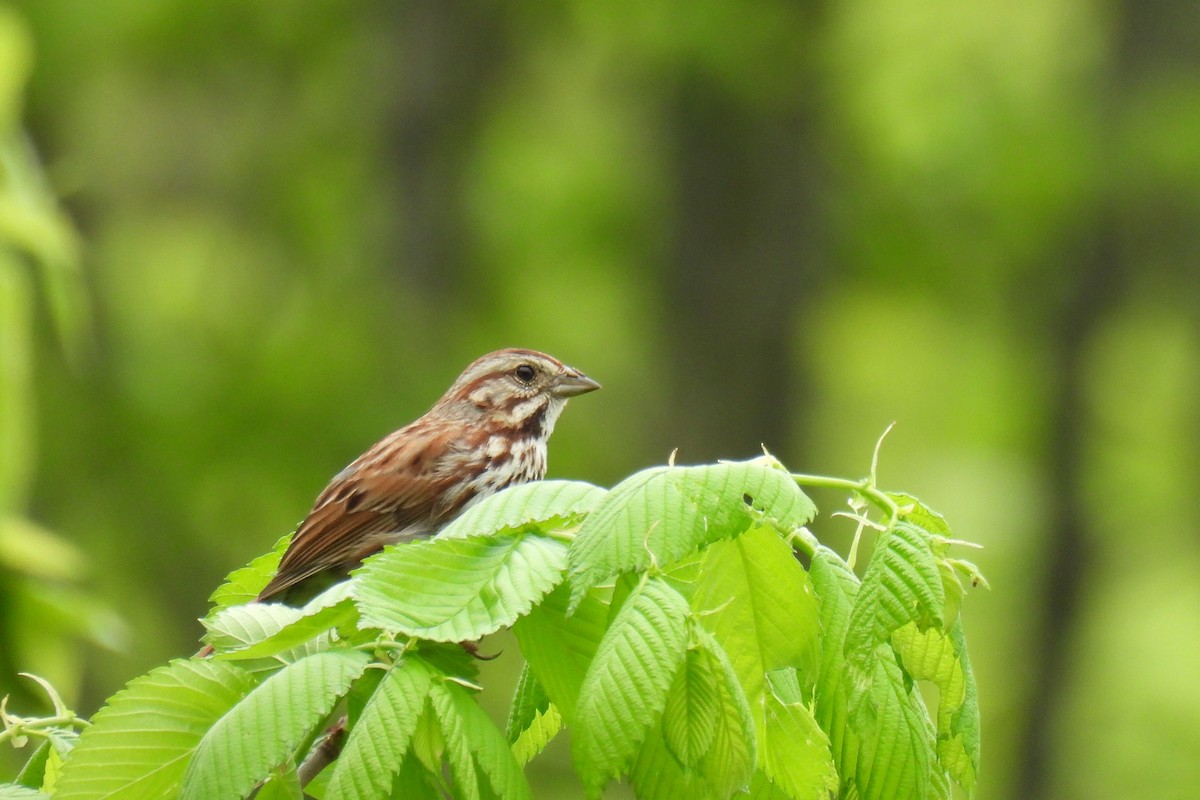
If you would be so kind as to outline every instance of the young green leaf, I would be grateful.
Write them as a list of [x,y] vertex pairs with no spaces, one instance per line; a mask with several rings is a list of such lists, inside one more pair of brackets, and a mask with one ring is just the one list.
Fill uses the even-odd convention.
[[761,732],[760,764],[766,777],[793,798],[824,798],[836,793],[840,784],[827,737],[804,702],[800,685],[793,669],[774,671],[768,677],[768,690],[765,697],[765,724]]
[[912,622],[893,633],[893,643],[905,670],[913,679],[930,681],[938,687],[937,753],[943,768],[969,795],[973,790],[979,765],[979,714],[975,686],[960,622],[956,622],[949,634],[933,628],[922,633]]
[[301,617],[272,635],[258,642],[252,643],[243,650],[227,654],[228,658],[249,659],[270,657],[291,652],[311,643],[321,648],[332,635],[331,630],[350,625],[357,619],[358,612],[354,600],[347,598],[337,603],[310,611],[307,606],[302,611]]
[[643,571],[652,565],[665,566],[713,542],[739,535],[762,517],[787,530],[807,523],[815,513],[815,506],[774,459],[763,457],[749,461],[690,467],[659,467],[638,473],[614,487],[583,523],[569,552],[570,580],[573,587],[572,608],[579,602],[589,589],[620,573]]
[[347,722],[352,729],[357,724],[367,705],[373,697],[384,677],[390,674],[390,670],[384,669],[382,664],[375,663],[369,666],[358,679],[353,682],[345,698]]
[[64,760],[60,752],[52,747],[49,753],[46,761],[42,784],[40,788],[47,793],[53,794],[61,774]]
[[351,730],[342,753],[335,764],[329,787],[329,796],[349,800],[357,798],[364,800],[386,796],[401,768],[433,682],[434,673],[420,658],[406,657],[386,674]]
[[54,797],[72,800],[172,797],[177,794],[184,771],[206,731],[253,689],[254,680],[235,666],[205,660],[176,660],[130,682],[98,711],[67,760]]
[[953,536],[948,523],[943,515],[925,505],[917,498],[906,493],[888,493],[901,509],[900,519],[910,523],[937,536],[948,538]]
[[562,543],[537,535],[519,531],[488,537],[437,539],[392,546],[369,560],[355,574],[354,591],[365,625],[421,638],[447,642],[472,641],[514,623],[561,581],[567,551]]
[[185,774],[181,796],[184,800],[244,796],[276,765],[291,757],[293,752],[361,673],[369,660],[367,654],[353,650],[338,650],[318,653],[299,660],[271,676],[213,725],[201,742]]
[[686,651],[689,610],[683,597],[663,579],[650,577],[630,595],[602,639],[583,682],[573,727],[575,761],[589,796],[596,797],[610,779],[623,772],[633,760],[650,726],[663,710],[667,694]]
[[807,687],[815,680],[820,652],[820,630],[818,605],[808,576],[787,545],[772,528],[755,527],[738,538],[714,544],[708,548],[692,600],[692,608],[703,626],[712,633],[732,663],[760,729],[763,719],[764,676],[767,672],[786,667],[797,667]]
[[678,800],[683,797],[692,800],[728,800],[732,794],[714,791],[700,772],[685,770],[671,753],[664,742],[662,727],[652,726],[637,751],[636,757],[629,771],[630,781],[638,800]]
[[703,756],[709,752],[721,711],[717,677],[714,673],[712,659],[704,649],[694,648],[687,651],[683,666],[678,671],[668,693],[662,719],[663,738],[667,747],[685,769],[692,770],[698,766]]
[[438,533],[438,538],[467,538],[490,535],[505,529],[520,529],[531,525],[541,530],[551,530],[574,526],[606,496],[606,490],[582,481],[551,480],[519,484],[489,496],[472,506]]
[[254,800],[305,800],[295,765],[289,762],[285,765],[279,765],[272,769],[270,775],[254,795]]
[[49,741],[43,741],[32,753],[16,775],[14,783],[27,787],[41,787],[45,776],[46,766],[52,747]]
[[849,703],[851,688],[844,652],[844,643],[850,623],[850,616],[859,584],[858,578],[838,555],[823,545],[814,551],[810,569],[810,578],[819,602],[822,643],[821,661],[815,696],[815,716],[820,726],[830,737],[832,751],[845,796],[853,783],[858,754],[858,736],[849,723]]
[[930,534],[930,545],[942,578],[945,600],[942,616],[944,628],[948,630],[957,618],[963,598],[969,588],[988,583],[976,566],[969,561],[947,557],[953,534],[945,518],[913,496],[902,493],[892,493],[888,495],[903,509],[900,519],[914,525]]
[[714,721],[714,735],[708,750],[701,758],[699,769],[718,797],[729,797],[746,785],[750,780],[757,760],[757,741],[751,709],[730,659],[711,634],[694,626],[693,635],[710,661],[710,670],[716,679],[714,684],[719,712]]
[[958,709],[951,709],[949,725],[946,731],[946,738],[942,738],[940,732],[937,752],[941,763],[948,773],[971,797],[974,793],[975,783],[979,773],[981,753],[981,724],[977,685],[967,652],[965,634],[960,620],[948,632],[964,672],[964,700]]
[[224,583],[215,590],[209,599],[216,609],[239,605],[254,601],[276,572],[280,561],[292,538],[292,533],[278,539],[271,551],[252,560],[249,564],[234,571],[228,575]]
[[324,641],[311,648],[301,647],[326,634],[333,628],[344,626],[356,619],[357,611],[350,594],[350,582],[344,581],[334,585],[299,609],[276,603],[252,603],[218,610],[203,622],[210,632],[205,639],[217,649],[217,657],[232,660],[253,660],[278,656],[279,663],[288,663],[323,648]]
[[571,592],[568,586],[562,585],[550,594],[526,616],[518,620],[512,629],[531,671],[568,725],[573,721],[581,687],[598,645],[608,626],[608,607],[594,595],[588,595],[571,616],[566,615]]
[[865,669],[877,646],[882,643],[890,643],[892,633],[909,622],[915,622],[922,631],[932,625],[941,625],[945,608],[945,597],[941,575],[931,548],[931,534],[911,524],[900,522],[880,536],[856,596],[852,610],[845,646],[847,660],[852,668]]
[[889,645],[881,645],[867,662],[869,670],[862,675],[863,687],[851,693],[850,721],[859,736],[858,760],[855,771],[855,783],[862,800],[925,800],[929,798],[948,797],[948,789],[940,770],[935,768],[934,731],[921,698],[898,664]]
[[[420,760],[410,753],[404,760],[399,773],[396,777],[389,796],[390,800],[442,800],[445,794],[439,789],[440,776],[433,776],[424,768]],[[334,796],[330,795],[328,800],[333,800]]]
[[78,742],[78,733],[72,729],[60,728],[44,729],[46,738],[30,757],[18,773],[15,782],[24,786],[39,787],[44,791],[52,791],[56,786],[61,773],[63,763]]
[[[732,665],[725,653],[711,634],[692,622],[693,645],[671,688],[663,713],[661,730],[664,744],[686,775],[703,777],[706,794],[710,792],[717,797],[729,797],[749,783],[755,765],[756,739],[751,711]],[[655,780],[645,787],[638,782],[647,778],[646,767],[639,755],[639,762],[630,773],[640,796],[655,786],[665,787],[662,781]]]
[[562,716],[554,705],[527,663],[523,666],[514,695],[506,727],[506,737],[519,764],[524,765],[538,755],[562,728]]
[[276,603],[250,603],[218,609],[202,622],[208,630],[204,639],[216,648],[214,659],[237,662],[239,666],[260,680],[284,666],[328,648],[331,639],[330,628],[353,619],[357,613],[352,601],[348,599],[336,606],[310,611]]
[[[530,789],[522,770],[503,735],[479,705],[462,686],[450,681],[434,683],[430,697],[444,736],[447,756],[456,785],[462,796],[473,799],[493,795],[504,800],[525,800],[531,797]],[[480,770],[486,778],[490,794],[481,794],[478,774]]]
[[442,762],[446,749],[444,737],[431,700],[427,699],[419,716],[416,730],[412,738],[412,753],[420,763],[424,771],[434,778],[443,793],[448,794],[449,789],[442,777]]
[[202,640],[213,646],[219,654],[237,651],[269,638],[301,618],[301,609],[279,603],[246,603],[248,604],[219,608],[201,622],[207,631]]

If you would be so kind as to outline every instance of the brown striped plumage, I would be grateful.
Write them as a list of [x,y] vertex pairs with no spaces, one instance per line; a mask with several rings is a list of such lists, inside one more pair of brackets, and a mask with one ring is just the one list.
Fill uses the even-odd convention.
[[568,398],[600,388],[594,380],[548,355],[531,350],[509,349],[490,353],[473,362],[424,416],[382,439],[334,477],[294,535],[275,577],[257,599],[288,602],[304,591],[302,585],[317,575],[342,575],[388,543],[433,535],[472,503],[506,486],[542,478],[546,469],[546,443]]

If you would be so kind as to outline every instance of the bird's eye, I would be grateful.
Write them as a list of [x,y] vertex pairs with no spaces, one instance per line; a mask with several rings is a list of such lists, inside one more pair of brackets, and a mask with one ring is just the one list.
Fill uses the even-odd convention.
[[514,370],[514,375],[522,384],[530,384],[533,380],[535,376],[535,371],[533,367],[523,363]]

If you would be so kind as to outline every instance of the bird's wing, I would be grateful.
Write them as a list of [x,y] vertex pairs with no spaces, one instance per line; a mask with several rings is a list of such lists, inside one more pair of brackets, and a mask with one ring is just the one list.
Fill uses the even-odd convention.
[[276,597],[308,577],[327,570],[352,568],[362,559],[401,537],[421,536],[432,532],[438,510],[434,507],[450,485],[463,478],[459,472],[449,467],[461,450],[454,446],[452,431],[446,428],[430,429],[418,421],[378,442],[336,476],[319,496],[313,508],[297,530],[282,559],[277,574],[259,595],[260,602]]

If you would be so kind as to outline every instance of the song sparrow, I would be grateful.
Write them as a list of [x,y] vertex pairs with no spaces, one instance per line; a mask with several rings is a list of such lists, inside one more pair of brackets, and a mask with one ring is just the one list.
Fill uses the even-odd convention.
[[340,577],[386,544],[433,535],[475,501],[510,485],[540,479],[546,471],[546,443],[568,398],[601,388],[597,382],[545,353],[521,349],[505,349],[485,355],[471,364],[425,415],[376,443],[332,479],[292,538],[276,574],[257,599],[290,602],[302,601],[306,585],[319,582],[316,576]]

